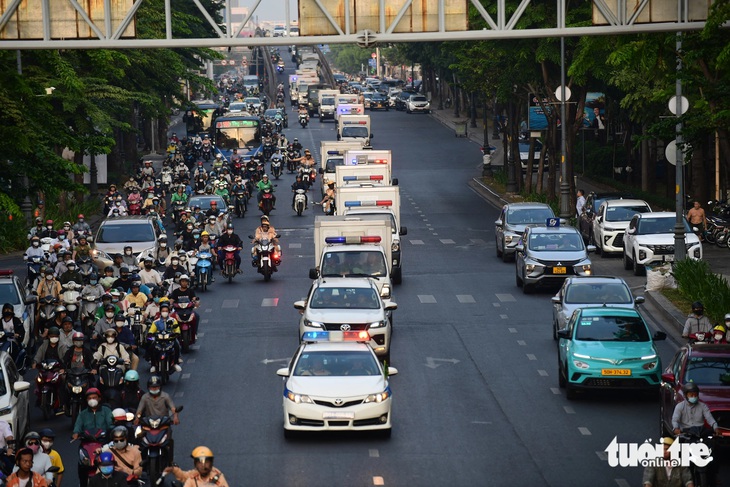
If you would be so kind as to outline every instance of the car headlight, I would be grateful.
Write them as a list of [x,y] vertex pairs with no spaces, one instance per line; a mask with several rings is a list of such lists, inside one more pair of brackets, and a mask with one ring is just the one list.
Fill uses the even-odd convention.
[[389,284],[384,284],[380,292],[380,294],[381,298],[385,299],[389,299],[391,296],[391,289]]
[[297,404],[305,403],[306,404],[313,404],[312,400],[309,396],[295,393],[286,389],[286,397],[291,401]]
[[379,321],[378,321],[370,323],[369,327],[370,329],[375,328],[380,328],[385,327],[385,321],[383,320]]
[[581,369],[588,369],[590,365],[582,361],[573,359],[573,362],[574,366]]
[[511,235],[505,235],[504,238],[505,244],[510,244],[512,241],[514,237]]
[[642,249],[640,249],[639,252],[639,258],[640,260],[644,260],[647,256],[646,251]]
[[536,266],[535,264],[525,264],[525,272],[529,273],[533,272]]
[[650,370],[655,368],[657,364],[657,361],[650,361],[652,362],[648,362],[642,365],[642,368],[646,370]]
[[306,319],[305,318],[304,323],[305,327],[310,327],[315,328],[324,329],[324,325],[322,322],[318,322]]
[[365,403],[380,403],[384,401],[390,397],[390,391],[391,390],[387,389],[380,393],[368,395],[364,402]]
[[591,264],[585,264],[581,266],[580,267],[580,268],[584,274],[586,274],[590,275],[592,271],[591,266]]
[[393,252],[397,252],[400,250],[400,246],[399,242],[396,242],[394,241],[391,246],[391,248]]

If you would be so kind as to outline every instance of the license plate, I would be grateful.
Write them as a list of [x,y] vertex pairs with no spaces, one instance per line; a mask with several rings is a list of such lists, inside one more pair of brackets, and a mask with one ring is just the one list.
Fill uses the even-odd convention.
[[347,419],[349,420],[354,419],[354,412],[324,412],[323,415],[323,419],[327,420],[332,419]]
[[631,374],[631,370],[629,369],[602,369],[601,373],[602,373],[603,376],[630,376]]
[[566,267],[553,267],[553,274],[566,274],[567,270]]

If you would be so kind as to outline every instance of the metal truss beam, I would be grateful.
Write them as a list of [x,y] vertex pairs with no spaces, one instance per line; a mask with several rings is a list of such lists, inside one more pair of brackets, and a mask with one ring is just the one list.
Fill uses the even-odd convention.
[[[310,0],[308,5],[315,5],[321,15],[321,24],[336,34],[289,37],[241,37],[242,31],[255,29],[252,19],[263,0],[250,0],[253,4],[240,24],[231,21],[231,0],[224,0],[225,12],[223,23],[217,24],[198,0],[187,0],[197,7],[201,16],[215,31],[216,38],[191,38],[175,37],[172,27],[172,12],[169,0],[164,1],[165,33],[161,38],[151,39],[123,38],[123,34],[130,25],[139,8],[146,0],[127,1],[131,6],[121,19],[111,20],[111,4],[122,0],[104,0],[103,22],[96,16],[93,21],[78,0],[40,0],[42,31],[32,39],[18,37],[8,27],[15,22],[23,3],[19,0],[0,0],[0,6],[4,6],[4,11],[0,11],[0,50],[43,49],[179,48],[184,47],[218,47],[307,45],[354,43],[365,46],[383,43],[515,39],[558,37],[598,36],[702,30],[706,23],[702,20],[690,20],[689,0],[664,0],[662,4],[676,3],[673,21],[640,23],[640,17],[648,15],[652,0],[592,0],[594,21],[598,25],[575,27],[566,26],[567,12],[561,8],[561,0],[556,0],[556,23],[553,27],[524,29],[518,28],[519,21],[530,6],[532,0],[521,0],[514,12],[507,9],[506,0],[490,0],[492,14],[483,6],[484,0],[469,0],[468,4],[475,8],[488,27],[480,30],[448,30],[449,0],[428,0],[434,6],[435,30],[428,32],[407,32],[397,31],[405,16],[413,15],[415,2],[407,0],[397,3],[399,10],[386,19],[386,0],[372,0],[372,4],[377,7],[377,17],[374,28],[355,32],[352,23],[356,17],[350,0],[343,0],[344,13],[327,11],[327,5],[333,5],[333,0]],[[94,37],[83,39],[52,39],[52,12],[48,1],[68,2],[78,14],[81,24],[92,31]],[[292,27],[287,19],[287,32]]]

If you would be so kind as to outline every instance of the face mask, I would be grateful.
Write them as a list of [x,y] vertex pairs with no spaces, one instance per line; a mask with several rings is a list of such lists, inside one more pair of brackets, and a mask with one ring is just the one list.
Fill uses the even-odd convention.
[[97,399],[91,399],[87,401],[88,406],[92,408],[96,408],[98,406],[99,402]]
[[172,265],[177,265],[179,264],[179,260],[178,259],[174,259],[171,261]]
[[41,445],[36,444],[32,445],[29,445],[26,447],[32,450],[34,455],[39,452],[40,446]]
[[704,312],[703,310],[696,310],[694,311],[695,315],[700,316],[701,316],[705,313]]
[[114,337],[106,337],[106,342],[110,344],[114,343],[115,339]]
[[113,473],[114,469],[114,467],[112,466],[100,466],[99,468],[100,472],[104,475],[110,475]]
[[90,285],[95,286],[98,282],[97,280],[90,280]]
[[113,312],[106,312],[105,314],[107,318],[113,318],[114,314]]
[[169,312],[165,311],[166,312],[161,312],[161,317],[166,318],[169,316]]
[[159,303],[160,299],[159,297],[154,297],[153,300],[155,303]]
[[115,303],[119,301],[119,298],[117,297],[112,297],[112,303]]
[[153,265],[149,263],[144,265],[145,269],[152,269]]
[[698,397],[688,397],[687,399],[689,403],[694,404],[696,404],[698,401]]
[[125,449],[127,445],[127,441],[125,440],[114,440],[114,445],[115,449]]
[[65,235],[59,235],[58,238],[59,240],[63,240],[65,239]]
[[82,348],[84,343],[83,341],[73,341],[73,345],[78,348]]
[[162,248],[166,248],[167,244],[163,242],[161,244],[160,242],[160,247]]
[[58,343],[59,339],[59,337],[52,337],[49,339],[50,343]]
[[150,389],[149,392],[150,394],[155,396],[160,394],[161,390],[162,389],[156,388],[158,389]]
[[714,335],[714,339],[717,341],[719,341],[723,339],[723,334],[721,333],[717,333]]
[[14,312],[10,311],[5,311],[7,312],[3,312],[3,316],[7,318],[10,317],[12,317],[14,314]]
[[53,275],[51,274],[47,275],[46,274],[46,278],[47,280],[51,280],[53,279]]
[[84,223],[84,219],[80,219],[79,218],[78,223]]
[[127,255],[131,255],[132,253],[132,251],[130,250],[126,250],[125,253]]
[[36,248],[39,247],[39,242],[34,241],[33,243],[32,241],[32,246]]
[[53,442],[49,441],[42,441],[41,444],[45,450],[50,450],[53,445]]
[[54,229],[52,228],[54,227],[50,226],[45,227],[47,228],[47,230],[51,231]]

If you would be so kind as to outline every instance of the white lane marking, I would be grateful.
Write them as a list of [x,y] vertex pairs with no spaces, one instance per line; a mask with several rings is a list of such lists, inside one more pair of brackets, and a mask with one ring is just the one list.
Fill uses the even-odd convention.
[[455,244],[455,241],[452,239],[440,239],[441,243],[444,244]]
[[511,294],[495,294],[496,297],[502,302],[514,302],[516,301],[515,297]]
[[238,308],[239,304],[239,299],[225,299],[227,300],[223,300],[221,307],[222,308]]
[[472,295],[457,295],[456,297],[460,303],[475,303],[475,300]]
[[561,393],[560,389],[559,388],[551,387],[550,389],[552,393],[556,395],[560,395]]
[[568,414],[575,414],[575,410],[570,406],[563,406],[564,411]]
[[291,249],[298,249],[302,247],[301,243],[289,243],[288,247]]
[[622,478],[616,478],[618,479],[614,479],[616,483],[619,487],[630,487],[631,484],[626,480]]
[[516,328],[511,327],[507,330],[511,333],[516,333],[518,332]]
[[174,392],[174,397],[183,397],[184,393],[184,391]]
[[200,338],[204,336],[206,334],[203,332],[199,332],[201,333],[197,333],[197,337]]
[[485,241],[482,239],[470,239],[471,243],[475,244],[476,245],[481,245],[485,244]]
[[204,324],[209,322],[209,320],[207,319],[202,319],[201,322],[201,324]]
[[186,364],[190,364],[195,363],[196,359],[194,358],[190,358],[185,361]]
[[208,308],[203,312],[208,313],[212,312],[212,308]]
[[273,359],[267,359],[269,358],[262,360],[261,363],[268,365],[269,363],[280,362],[285,362],[291,359],[287,358]]
[[528,360],[533,361],[537,360],[536,356],[533,354],[526,354]]
[[436,232],[431,233],[435,236],[436,236],[440,235]]
[[278,306],[278,299],[280,298],[263,298],[261,306],[264,307],[273,307]]
[[411,245],[424,245],[424,242],[421,240],[410,240]]
[[581,435],[588,436],[593,435],[587,427],[579,427],[578,429],[581,434]]
[[523,340],[517,340],[517,344],[521,346],[526,346],[526,342]]
[[508,319],[508,315],[504,314],[501,314],[500,317],[502,319]]
[[490,421],[471,421],[471,424],[482,424],[486,425],[488,424],[492,424],[492,422]]
[[501,304],[499,303],[495,303],[497,302],[491,304],[493,304],[493,307],[497,308],[501,307]]
[[417,209],[417,213],[423,213],[423,211],[419,209],[418,211]]
[[608,457],[606,452],[604,451],[595,451],[596,454],[601,461],[607,461]]
[[379,476],[374,476],[373,479],[373,485],[378,486],[385,486],[383,477]]
[[373,458],[377,458],[379,457],[379,453],[378,449],[369,449],[369,457]]
[[537,371],[539,375],[544,377],[548,376],[548,372],[542,369],[540,369]]
[[190,373],[184,373],[183,375],[182,373],[181,379],[189,379],[191,375]]
[[190,348],[192,350],[199,350],[200,348],[200,346],[196,344],[197,345],[191,345]]
[[422,221],[424,222],[428,222],[429,220],[425,218],[423,218]]
[[423,304],[428,303],[436,303],[436,298],[432,295],[418,295],[418,297],[419,301]]
[[418,205],[417,207],[414,203],[414,209],[419,210],[420,208]]

